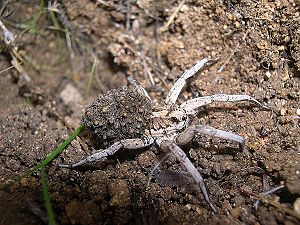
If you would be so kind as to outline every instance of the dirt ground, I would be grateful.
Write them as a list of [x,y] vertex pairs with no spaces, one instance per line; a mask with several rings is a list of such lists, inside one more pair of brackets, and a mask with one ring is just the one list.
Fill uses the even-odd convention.
[[[59,168],[57,164],[75,162],[94,152],[83,134],[69,145],[47,168],[47,182],[57,222],[61,224],[281,224],[289,225],[300,224],[300,50],[300,1],[253,1],[165,0],[111,1],[93,0],[61,1],[45,1],[45,7],[41,8],[43,1],[0,1],[1,20],[14,35],[18,52],[25,60],[22,65],[25,71],[21,74],[11,67],[9,49],[4,48],[3,35],[0,40],[0,177],[2,185],[8,183],[12,178],[20,176],[38,163],[57,147],[80,124],[84,109],[98,94],[127,84],[126,76],[131,75],[143,85],[157,105],[162,104],[169,90],[180,75],[202,58],[219,58],[217,63],[206,68],[191,79],[180,97],[180,102],[195,97],[222,93],[250,95],[269,107],[269,112],[248,103],[230,104],[218,103],[202,108],[197,116],[201,123],[236,133],[244,137],[251,156],[246,156],[239,152],[236,143],[199,136],[183,149],[203,176],[212,201],[219,212],[213,213],[196,186],[186,176],[185,171],[172,156],[167,159],[146,190],[150,171],[160,158],[160,150],[155,146],[135,151],[121,151],[107,160],[72,170]],[[47,219],[40,183],[40,173],[23,178],[0,191],[0,224],[46,224]],[[269,196],[270,201],[261,203],[256,211],[254,206],[258,194],[284,184],[281,190]],[[182,180],[174,179],[171,171],[182,171]],[[179,10],[169,25],[167,23],[177,9]]]

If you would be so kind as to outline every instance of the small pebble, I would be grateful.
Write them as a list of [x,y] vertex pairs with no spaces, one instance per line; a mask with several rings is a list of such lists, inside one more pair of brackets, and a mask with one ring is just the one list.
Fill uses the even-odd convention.
[[285,115],[287,110],[285,108],[281,108],[280,111],[280,115],[283,116]]
[[268,70],[265,74],[267,78],[270,78],[271,76],[270,70],[269,72]]

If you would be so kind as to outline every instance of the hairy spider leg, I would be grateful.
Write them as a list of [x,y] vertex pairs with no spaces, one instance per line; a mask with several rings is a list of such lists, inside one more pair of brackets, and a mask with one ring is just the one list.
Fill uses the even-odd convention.
[[90,163],[107,157],[108,156],[115,154],[116,152],[122,148],[127,149],[136,149],[145,147],[150,145],[154,143],[154,138],[150,137],[144,137],[146,138],[132,139],[126,139],[116,142],[106,149],[100,151],[87,157],[84,159],[79,161],[79,162],[72,164],[62,164],[58,165],[61,167],[68,168],[73,168],[82,165],[86,163]]
[[214,206],[211,202],[203,179],[201,175],[189,159],[184,152],[176,143],[172,142],[166,144],[167,148],[171,151],[183,166],[185,167],[195,180],[197,184],[199,184],[200,187],[206,201],[214,212],[217,212],[216,208]]
[[193,124],[187,128],[177,136],[176,141],[177,145],[184,145],[188,143],[194,138],[196,134],[203,134],[212,137],[220,138],[221,139],[233,141],[238,143],[241,151],[247,154],[248,153],[245,148],[245,142],[243,137],[236,134],[218,129],[205,125],[197,125]]
[[202,134],[207,135],[211,137],[214,137],[226,140],[228,140],[236,142],[239,144],[239,148],[243,153],[248,154],[248,152],[245,147],[245,141],[243,137],[239,135],[229,132],[212,127],[204,125],[196,125],[195,128],[195,132],[198,134]]
[[185,71],[175,83],[169,92],[166,98],[165,103],[166,105],[170,107],[171,106],[176,102],[178,97],[182,90],[184,86],[187,82],[187,79],[193,76],[194,75],[207,64],[210,63],[216,62],[218,59],[210,59],[204,58],[196,63],[193,67]]
[[233,102],[248,101],[253,102],[263,109],[269,109],[269,108],[263,105],[258,101],[252,97],[248,95],[234,95],[220,94],[216,94],[218,95],[214,95],[201,97],[196,98],[186,101],[180,105],[180,109],[181,109],[185,110],[188,115],[193,115],[198,112],[194,109],[196,109],[203,106],[208,105],[212,103],[217,101],[222,102]]
[[127,79],[132,86],[133,84],[133,86],[140,94],[146,96],[152,103],[152,101],[150,97],[144,87],[137,81],[131,76],[127,77]]
[[158,161],[156,165],[152,168],[149,174],[149,176],[146,188],[148,188],[148,187],[150,184],[152,178],[154,174],[154,173],[165,159],[169,157],[168,156],[172,153],[170,152],[166,152],[168,153],[164,153],[163,157]]

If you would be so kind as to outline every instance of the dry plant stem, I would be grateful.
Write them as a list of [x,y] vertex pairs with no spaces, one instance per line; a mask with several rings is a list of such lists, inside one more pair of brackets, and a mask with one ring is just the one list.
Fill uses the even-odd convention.
[[0,70],[0,74],[5,73],[5,72],[10,70],[11,69],[15,67],[13,66],[11,66],[7,68],[1,71]]
[[289,214],[289,215],[294,217],[300,220],[300,215],[295,212],[292,210],[284,206],[280,203],[273,200],[263,195],[254,193],[251,191],[245,189],[241,189],[241,191],[250,195],[254,197],[264,203],[268,205],[271,205],[283,212]]
[[[75,54],[72,46],[71,33],[69,29],[71,27],[65,14],[63,9],[62,4],[55,1],[54,3],[48,2],[48,6],[47,9],[48,9],[50,13],[50,17],[54,26],[57,30],[63,30],[65,36],[67,48],[68,48],[70,54],[70,58],[72,62],[73,62],[75,58]],[[62,29],[58,21],[59,20],[63,27]]]
[[9,180],[6,181],[6,183],[0,184],[0,190],[4,190],[10,188],[14,183],[19,181],[23,178],[30,176],[38,170],[39,170],[47,165],[59,154],[65,149],[68,144],[69,144],[83,131],[84,127],[83,125],[80,125],[69,137],[52,152],[42,161],[39,164],[32,168],[28,171],[20,175],[14,177]]
[[[0,27],[2,30],[4,35],[9,34],[10,39],[5,38],[5,44],[8,46],[12,46],[9,50],[10,56],[11,54],[12,59],[11,63],[13,66],[17,71],[20,77],[24,80],[29,84],[31,83],[31,79],[27,72],[26,73],[21,64],[25,62],[25,60],[19,55],[18,50],[16,46],[14,46],[15,39],[13,34],[8,30],[2,22],[0,19]],[[55,106],[53,106],[52,101],[48,95],[48,99],[51,104],[51,106],[55,108],[57,118],[66,126],[68,130],[73,131],[75,130],[70,126],[67,123],[60,114]],[[87,150],[87,148],[83,141],[78,136],[77,139],[85,150]]]
[[31,66],[36,72],[40,72],[41,70],[41,66],[36,63],[32,58],[27,55],[26,54],[25,52],[21,53],[20,51],[20,56],[23,60],[25,62]]
[[184,4],[185,2],[185,0],[183,0],[174,11],[168,20],[163,26],[160,30],[160,32],[165,32],[167,30],[170,25],[174,20],[176,16]]
[[146,74],[147,74],[150,81],[153,86],[155,85],[155,80],[154,82],[153,76],[148,66],[147,65],[144,55],[143,51],[142,53],[141,51],[141,57],[145,73]]
[[[225,67],[229,62],[236,52],[237,50],[240,46],[239,43],[232,51],[232,53],[230,55],[223,64],[218,71],[218,73],[222,72],[223,71]],[[244,41],[248,35],[249,33],[249,32],[248,30],[242,39]]]
[[[12,59],[12,63],[13,65],[19,73],[19,74],[23,75],[24,71],[21,66],[19,61],[21,61],[23,64],[25,60],[18,54],[17,50],[18,50],[16,46],[14,46],[15,39],[13,33],[8,30],[5,26],[1,20],[0,21],[0,28],[2,29],[4,37],[5,44],[9,47],[9,54],[11,55]],[[28,74],[27,77],[29,77]]]
[[130,45],[124,41],[121,41],[125,48],[128,48],[133,54],[134,52],[134,55],[138,57],[143,67],[145,72],[149,78],[151,84],[154,85],[155,85],[155,82],[152,74],[147,64],[148,63],[150,63],[145,56],[143,52],[144,51],[140,52],[139,52],[136,50]]
[[7,17],[12,14],[12,11],[11,10],[6,12],[6,10],[10,2],[10,0],[6,0],[2,0],[2,2],[4,1],[4,3],[2,3],[2,7],[0,10],[0,18],[4,18]]
[[126,20],[125,25],[126,31],[127,33],[130,29],[130,25],[131,9],[131,0],[127,0],[126,5]]
[[[266,196],[267,196],[273,193],[278,191],[279,190],[283,189],[285,186],[286,185],[281,185],[279,186],[264,192],[259,195]],[[258,210],[258,205],[259,207],[260,200],[257,200],[255,204],[255,209]]]

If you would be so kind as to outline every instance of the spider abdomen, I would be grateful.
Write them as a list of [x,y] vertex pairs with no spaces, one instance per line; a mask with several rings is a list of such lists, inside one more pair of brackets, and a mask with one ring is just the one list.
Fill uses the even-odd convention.
[[125,86],[119,89],[115,89],[111,90],[104,95],[98,95],[98,97],[90,106],[86,108],[85,114],[82,119],[85,126],[88,129],[96,136],[103,145],[107,146],[117,141],[124,139],[138,138],[143,136],[145,129],[149,126],[149,122],[152,114],[152,106],[150,100],[145,96],[134,90],[131,90]]

